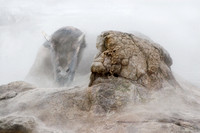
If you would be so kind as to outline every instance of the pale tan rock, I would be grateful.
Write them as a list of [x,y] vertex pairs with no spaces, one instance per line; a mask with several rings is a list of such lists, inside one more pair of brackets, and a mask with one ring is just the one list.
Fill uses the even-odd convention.
[[149,89],[159,89],[163,87],[163,82],[167,82],[169,84],[173,86],[178,86],[178,84],[175,80],[171,71],[172,59],[171,58],[164,48],[157,44],[153,42],[136,36],[132,34],[125,33],[116,31],[107,31],[99,35],[97,41],[97,47],[100,53],[95,57],[95,63],[92,64],[91,69],[92,74],[91,79],[90,86],[94,84],[96,79],[103,78],[105,79],[109,75],[125,78],[129,80],[134,81],[139,84]]

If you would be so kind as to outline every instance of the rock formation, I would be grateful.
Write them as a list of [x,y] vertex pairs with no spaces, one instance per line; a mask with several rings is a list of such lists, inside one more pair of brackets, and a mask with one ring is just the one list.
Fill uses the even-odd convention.
[[91,79],[89,87],[80,86],[69,88],[65,87],[61,88],[38,88],[28,83],[22,81],[12,82],[6,85],[0,86],[0,133],[103,133],[154,133],[158,132],[167,133],[171,132],[192,133],[196,133],[200,132],[200,128],[199,124],[200,120],[199,112],[200,102],[200,92],[194,88],[186,88],[180,87],[172,74],[170,67],[172,64],[172,60],[167,52],[159,45],[147,40],[135,36],[131,34],[113,31],[103,32],[98,38],[97,47],[100,52],[95,58],[91,68]]
[[99,54],[96,56],[91,68],[92,73],[91,78],[90,86],[97,83],[101,82],[101,80],[105,79],[110,76],[121,77],[127,79],[131,81],[135,84],[138,84],[149,89],[158,89],[163,87],[163,83],[167,83],[173,86],[178,85],[175,80],[172,74],[170,67],[172,64],[172,60],[167,51],[159,45],[153,42],[136,36],[132,34],[125,33],[113,31],[108,31],[103,33],[98,37],[97,42],[97,49],[99,50]]

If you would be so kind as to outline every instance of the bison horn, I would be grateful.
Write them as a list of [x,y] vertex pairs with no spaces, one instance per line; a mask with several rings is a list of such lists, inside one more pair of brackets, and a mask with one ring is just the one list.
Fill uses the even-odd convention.
[[51,47],[50,38],[43,30],[42,34],[46,41],[43,45],[48,48],[50,48]]
[[46,40],[46,41],[50,41],[50,38],[43,30],[42,34]]

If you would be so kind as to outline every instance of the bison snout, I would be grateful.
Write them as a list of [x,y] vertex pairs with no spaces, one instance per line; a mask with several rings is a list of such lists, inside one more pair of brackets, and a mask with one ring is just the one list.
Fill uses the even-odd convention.
[[67,77],[67,76],[69,73],[69,68],[63,69],[62,67],[58,67],[56,70],[56,74],[57,74],[63,77]]

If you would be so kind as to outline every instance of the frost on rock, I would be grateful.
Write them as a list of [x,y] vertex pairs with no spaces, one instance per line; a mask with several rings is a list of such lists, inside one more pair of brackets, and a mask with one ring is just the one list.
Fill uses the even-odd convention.
[[115,31],[107,31],[99,35],[97,41],[96,46],[99,52],[95,58],[93,63],[91,67],[91,73],[92,71],[91,77],[90,86],[101,82],[102,79],[106,79],[111,76],[116,77],[121,77],[132,81],[133,83],[141,85],[146,88],[151,89],[159,89],[163,87],[164,83],[174,86],[178,86],[178,84],[175,80],[172,74],[170,67],[172,64],[172,60],[167,51],[159,45],[151,41],[136,36],[132,34]]

